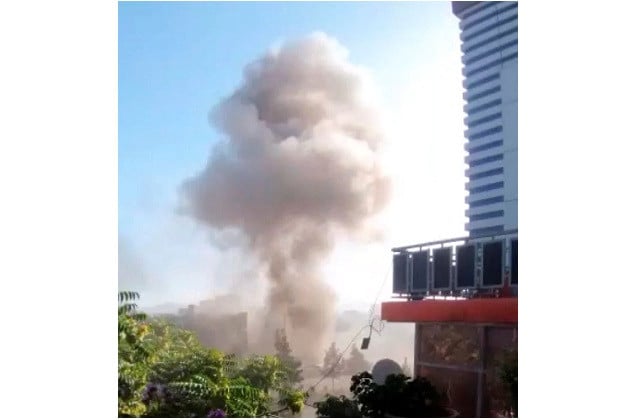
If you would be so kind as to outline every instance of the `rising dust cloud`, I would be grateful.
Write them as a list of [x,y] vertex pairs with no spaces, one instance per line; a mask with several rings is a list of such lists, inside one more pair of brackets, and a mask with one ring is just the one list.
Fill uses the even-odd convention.
[[380,160],[380,149],[384,139],[379,116],[369,95],[371,84],[365,72],[348,62],[347,51],[334,40],[322,34],[315,34],[270,51],[246,67],[241,85],[211,111],[210,120],[226,138],[214,150],[202,171],[183,183],[181,191],[185,213],[213,230],[237,229],[247,237],[247,252],[259,261],[260,269],[255,277],[270,282],[264,310],[265,334],[273,344],[273,332],[269,327],[280,326],[286,320],[289,338],[296,353],[308,361],[318,361],[334,331],[336,296],[321,276],[321,267],[330,255],[337,240],[342,237],[368,239],[376,237],[374,218],[386,205],[390,192],[390,180],[383,172]]

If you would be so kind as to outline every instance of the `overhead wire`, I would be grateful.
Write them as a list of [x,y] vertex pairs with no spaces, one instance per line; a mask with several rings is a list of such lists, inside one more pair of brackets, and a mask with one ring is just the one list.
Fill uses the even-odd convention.
[[389,266],[387,270],[386,274],[382,283],[378,291],[374,300],[373,307],[376,304],[385,285],[388,279],[389,275],[391,271],[391,267]]
[[[375,306],[386,283],[390,273],[390,267],[387,271],[385,276],[376,295],[373,303],[370,308],[368,321],[352,338],[339,354],[337,359],[328,371],[324,373],[322,377],[315,383],[311,386],[307,388],[306,393],[315,388],[327,378],[331,375],[342,359],[344,355],[354,342],[362,333],[364,330],[369,329],[369,338],[371,337],[373,330],[380,334],[384,326],[382,320],[374,316]],[[374,323],[376,320],[380,322],[380,326],[378,328],[374,327]]]
[[[375,316],[375,311],[376,305],[383,289],[388,279],[392,267],[389,267],[377,293],[374,299],[374,301],[370,308],[369,313],[369,324],[370,328],[369,337],[370,338],[372,334],[372,331],[376,331],[380,335],[384,326],[384,322],[379,318]],[[379,322],[379,328],[374,328],[373,325],[375,321]]]
[[342,359],[344,355],[353,343],[360,335],[366,328],[369,328],[369,323],[360,329],[352,338],[348,344],[343,349],[338,355],[337,359],[327,372],[326,371],[320,379],[315,383],[311,386],[307,388],[306,393],[313,389],[317,386],[333,373],[333,372]]

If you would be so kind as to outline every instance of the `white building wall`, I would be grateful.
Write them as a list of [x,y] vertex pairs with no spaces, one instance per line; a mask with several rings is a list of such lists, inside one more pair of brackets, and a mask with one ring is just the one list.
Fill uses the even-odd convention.
[[466,130],[465,156],[467,183],[466,212],[468,223],[464,226],[472,237],[506,230],[517,229],[518,172],[517,97],[518,70],[517,63],[517,2],[454,2],[453,8],[460,21],[463,56],[462,60],[465,92],[463,96],[466,102],[464,107]]

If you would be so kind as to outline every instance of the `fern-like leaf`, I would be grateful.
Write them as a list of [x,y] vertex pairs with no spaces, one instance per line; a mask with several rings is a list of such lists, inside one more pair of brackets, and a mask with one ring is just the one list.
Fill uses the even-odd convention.
[[119,315],[127,314],[135,312],[137,308],[137,304],[133,303],[124,303],[119,306],[118,311]]
[[144,313],[133,313],[135,314],[130,314],[130,315],[134,320],[139,321],[141,322],[146,320],[147,319],[147,315]]
[[119,302],[121,303],[127,301],[139,300],[140,296],[138,292],[128,291],[120,291],[118,294]]

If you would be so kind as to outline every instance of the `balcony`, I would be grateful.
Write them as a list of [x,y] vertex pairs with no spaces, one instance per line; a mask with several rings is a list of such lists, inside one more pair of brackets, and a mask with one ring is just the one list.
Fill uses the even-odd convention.
[[518,234],[516,229],[486,236],[456,238],[393,248],[393,297],[411,300],[422,300],[426,298],[438,298],[461,299],[480,297],[510,297],[517,296],[518,273]]
[[393,248],[393,290],[395,301],[381,302],[381,319],[387,322],[415,323],[414,354],[414,371],[416,375],[427,377],[436,387],[447,390],[445,402],[460,413],[462,417],[501,417],[499,401],[506,398],[490,374],[496,367],[496,360],[517,348],[518,300],[517,295],[518,273],[518,234],[516,229],[489,236],[463,237]]

